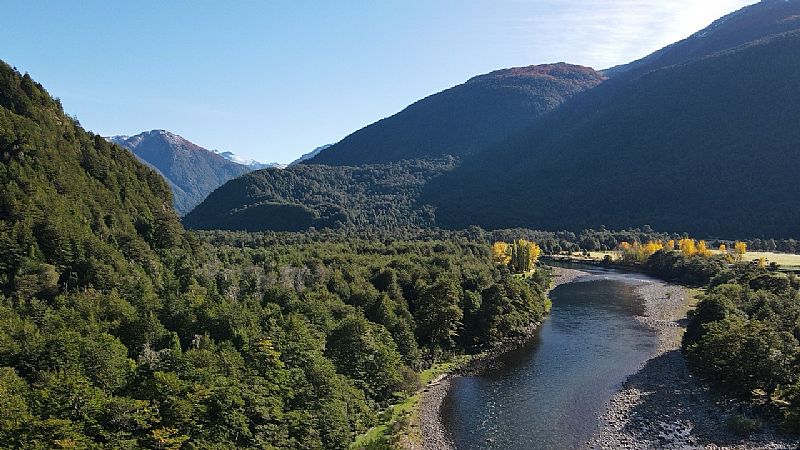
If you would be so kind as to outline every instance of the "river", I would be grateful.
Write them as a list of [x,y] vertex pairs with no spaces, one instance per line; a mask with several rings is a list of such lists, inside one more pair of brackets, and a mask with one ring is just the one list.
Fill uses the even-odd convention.
[[525,347],[502,356],[500,368],[480,376],[455,378],[442,406],[442,419],[457,449],[573,449],[583,447],[597,430],[605,404],[620,387],[627,377],[636,372],[657,350],[657,334],[635,319],[643,313],[643,306],[633,290],[646,279],[643,275],[593,269],[588,276],[574,282],[560,286],[550,293],[553,303],[550,316],[542,323],[533,339]]

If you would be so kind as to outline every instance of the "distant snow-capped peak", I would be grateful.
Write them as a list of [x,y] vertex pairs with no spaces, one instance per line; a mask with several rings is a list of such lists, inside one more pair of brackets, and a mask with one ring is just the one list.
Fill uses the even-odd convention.
[[286,166],[284,164],[276,163],[277,162],[269,163],[262,163],[255,160],[242,157],[230,151],[226,151],[212,150],[217,154],[229,161],[252,168],[253,170],[257,170],[265,168],[283,168]]

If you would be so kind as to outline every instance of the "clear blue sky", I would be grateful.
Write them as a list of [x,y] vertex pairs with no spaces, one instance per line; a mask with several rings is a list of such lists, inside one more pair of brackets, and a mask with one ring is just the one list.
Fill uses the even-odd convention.
[[458,0],[304,1],[68,1],[4,0],[0,25],[0,58],[43,83],[86,128],[102,134],[132,134],[156,128],[171,130],[202,146],[230,151],[265,162],[287,162],[319,145],[335,142],[356,129],[395,113],[416,100],[462,82],[472,76],[500,68],[563,61],[590,66],[599,69],[634,60],[698,30],[724,14],[756,1],[750,0]]

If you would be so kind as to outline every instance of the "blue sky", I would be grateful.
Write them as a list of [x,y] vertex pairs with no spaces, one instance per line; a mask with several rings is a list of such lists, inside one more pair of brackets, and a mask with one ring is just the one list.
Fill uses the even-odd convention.
[[350,132],[397,112],[418,99],[460,83],[475,75],[501,68],[564,61],[600,69],[634,60],[696,31],[720,16],[756,1],[750,0],[491,0],[271,1],[65,1],[9,0],[4,2],[0,30],[0,58],[41,82],[88,129],[104,135],[131,134],[158,128],[173,131],[206,148],[230,151],[265,162],[287,162],[320,145],[336,142]]

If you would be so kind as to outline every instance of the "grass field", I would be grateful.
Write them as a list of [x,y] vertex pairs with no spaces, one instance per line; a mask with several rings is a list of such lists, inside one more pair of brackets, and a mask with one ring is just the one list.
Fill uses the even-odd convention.
[[[620,258],[620,251],[590,251],[588,259],[602,261],[606,255],[611,256],[612,260],[616,260]],[[585,259],[583,252],[572,252],[569,257],[580,259]]]
[[784,268],[800,268],[800,255],[768,252],[746,252],[743,258],[747,261],[755,261],[763,257],[765,258],[767,264],[774,262]]
[[[766,252],[746,252],[742,258],[746,261],[756,261],[763,257],[767,264],[774,262],[784,269],[791,269],[793,270],[800,269],[800,255],[793,254]],[[610,255],[613,261],[619,259],[620,255],[619,251],[609,251],[603,252],[597,251],[589,252],[589,259],[599,261],[603,259],[606,255]],[[570,256],[577,259],[586,259],[582,252],[573,252]],[[719,254],[718,250],[712,250],[712,253]]]

